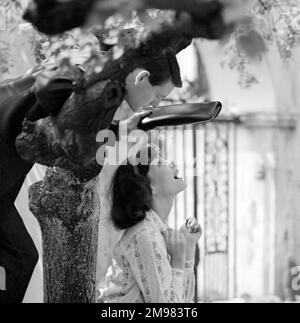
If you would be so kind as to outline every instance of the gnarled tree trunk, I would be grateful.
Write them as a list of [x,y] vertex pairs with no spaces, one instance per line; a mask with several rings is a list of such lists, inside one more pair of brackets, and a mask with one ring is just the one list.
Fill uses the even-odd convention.
[[95,303],[97,250],[98,234],[98,227],[100,212],[100,203],[96,188],[97,178],[84,182],[80,180],[69,171],[58,168],[49,168],[43,180],[31,186],[29,193],[30,209],[37,219],[41,227],[43,239],[44,294],[44,302],[49,303]]

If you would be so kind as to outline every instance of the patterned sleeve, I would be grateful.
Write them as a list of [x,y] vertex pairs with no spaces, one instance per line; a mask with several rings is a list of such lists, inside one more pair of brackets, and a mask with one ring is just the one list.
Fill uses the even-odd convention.
[[185,304],[186,303],[194,303],[195,293],[195,282],[194,263],[195,263],[193,259],[192,261],[190,261],[186,262],[185,266],[184,277],[184,296],[183,296]]
[[129,262],[134,276],[141,290],[144,299],[146,303],[180,303],[184,302],[183,295],[184,285],[184,270],[172,269],[168,259],[167,253],[163,246],[160,242],[156,234],[147,230],[145,230],[134,238],[131,254],[129,258]]

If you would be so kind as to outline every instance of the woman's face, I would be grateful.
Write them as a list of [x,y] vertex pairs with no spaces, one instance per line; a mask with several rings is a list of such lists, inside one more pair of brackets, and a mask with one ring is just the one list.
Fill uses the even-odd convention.
[[184,180],[180,177],[178,169],[175,163],[165,160],[159,159],[155,159],[150,166],[148,176],[151,182],[151,185],[155,194],[161,196],[166,197],[170,197],[175,196],[186,189],[186,184]]

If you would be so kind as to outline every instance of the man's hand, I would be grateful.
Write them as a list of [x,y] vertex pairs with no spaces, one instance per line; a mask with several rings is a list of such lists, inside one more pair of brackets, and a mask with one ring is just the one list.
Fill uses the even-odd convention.
[[120,122],[120,132],[122,135],[126,134],[126,129],[127,131],[127,135],[128,135],[133,131],[137,129],[138,129],[138,125],[140,121],[144,118],[148,116],[152,113],[151,110],[150,110],[145,111],[144,109],[144,111],[136,113],[134,115],[127,119]]

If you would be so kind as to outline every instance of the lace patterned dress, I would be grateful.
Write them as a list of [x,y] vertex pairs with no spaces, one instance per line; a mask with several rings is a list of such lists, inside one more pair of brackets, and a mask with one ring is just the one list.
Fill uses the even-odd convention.
[[191,303],[194,299],[195,288],[194,261],[186,263],[184,270],[174,269],[171,267],[164,239],[162,233],[167,227],[156,213],[150,211],[144,221],[125,231],[121,239],[114,249],[114,257],[112,266],[109,269],[106,277],[105,288],[99,289],[98,302],[117,303]]

